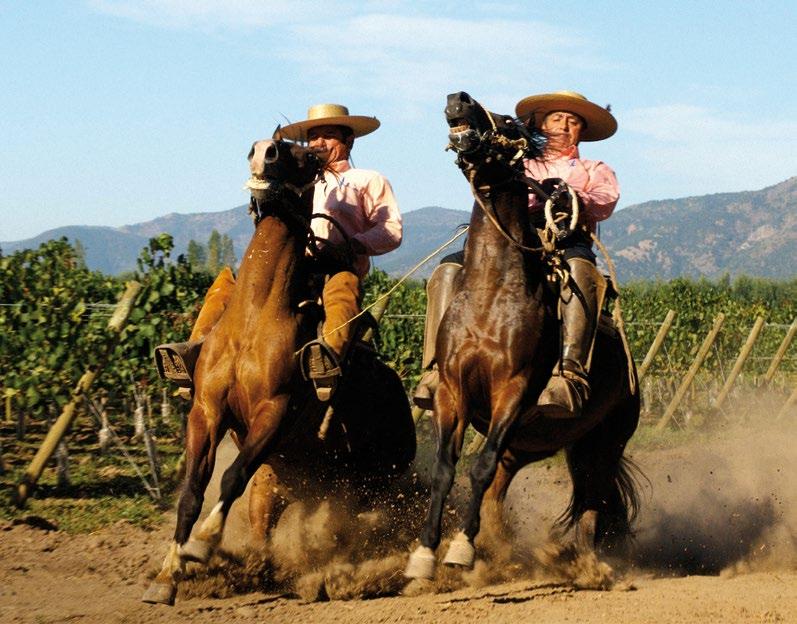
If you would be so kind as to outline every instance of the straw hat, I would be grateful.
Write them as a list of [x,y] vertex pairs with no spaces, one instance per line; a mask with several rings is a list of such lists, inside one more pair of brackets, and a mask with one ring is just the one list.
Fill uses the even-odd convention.
[[306,141],[308,131],[314,127],[330,125],[339,125],[351,128],[355,137],[361,137],[374,131],[380,126],[380,122],[374,117],[350,115],[347,107],[337,104],[317,104],[309,108],[306,120],[290,124],[279,129],[282,137],[296,141]]
[[586,127],[581,131],[580,141],[599,141],[610,137],[617,131],[617,121],[609,110],[593,103],[581,94],[571,91],[559,91],[553,93],[530,96],[520,100],[516,106],[516,113],[518,117],[531,119],[538,129],[547,114],[554,111],[566,111],[582,117],[586,123]]

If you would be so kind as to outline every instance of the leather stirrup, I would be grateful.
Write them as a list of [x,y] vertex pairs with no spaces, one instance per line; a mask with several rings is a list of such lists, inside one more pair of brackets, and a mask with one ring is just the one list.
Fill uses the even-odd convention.
[[299,353],[300,369],[304,379],[312,382],[319,400],[325,402],[330,400],[337,386],[338,380],[342,373],[339,358],[333,349],[321,337],[304,344]]

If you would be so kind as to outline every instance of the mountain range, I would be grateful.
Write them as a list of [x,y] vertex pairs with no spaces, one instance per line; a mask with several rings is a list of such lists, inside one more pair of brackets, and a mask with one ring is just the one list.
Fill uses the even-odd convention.
[[[615,262],[620,282],[638,279],[669,279],[680,276],[716,278],[725,274],[778,278],[792,278],[797,272],[797,180],[796,176],[776,185],[759,190],[653,201],[626,207],[601,224],[600,235]],[[45,241],[66,236],[70,241],[80,241],[84,248],[86,263],[90,268],[113,274],[133,269],[139,252],[153,236],[166,231],[174,236],[175,253],[185,253],[190,239],[205,243],[213,229],[232,238],[237,256],[242,255],[252,234],[252,223],[244,205],[226,211],[188,214],[174,213],[145,222],[121,227],[69,226],[49,230],[31,239],[0,243],[4,255],[25,248],[34,248]],[[374,259],[375,266],[393,275],[401,275],[454,234],[459,225],[468,223],[470,216],[466,211],[431,206],[404,213],[404,241],[399,249]],[[438,260],[430,260],[415,274],[427,278]],[[447,252],[461,249],[459,240]]]

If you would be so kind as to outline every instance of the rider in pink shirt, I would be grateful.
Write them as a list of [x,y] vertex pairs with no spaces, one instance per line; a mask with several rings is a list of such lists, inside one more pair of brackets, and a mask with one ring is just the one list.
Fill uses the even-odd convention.
[[[607,138],[616,131],[616,121],[609,111],[572,92],[559,92],[525,98],[518,103],[516,111],[519,118],[541,131],[546,140],[542,157],[524,162],[526,174],[541,183],[544,188],[551,189],[558,183],[565,182],[578,194],[580,209],[580,228],[564,239],[556,242],[568,270],[569,278],[561,287],[563,350],[549,383],[537,401],[541,411],[551,417],[570,418],[578,417],[589,394],[588,374],[598,318],[606,287],[605,280],[596,268],[590,233],[595,231],[596,223],[611,216],[619,197],[619,188],[614,172],[604,162],[581,159],[578,147],[579,141],[595,141]],[[416,404],[426,409],[432,409],[432,398],[438,382],[437,372],[433,365],[433,347],[437,324],[447,304],[446,299],[453,291],[453,280],[462,262],[462,251],[445,257],[427,284],[428,301],[424,356],[424,367],[428,368],[413,397]],[[529,194],[529,204],[533,225],[544,227],[543,203],[534,193]]]
[[[598,321],[606,289],[606,281],[596,267],[590,234],[595,232],[596,223],[611,216],[619,197],[619,188],[614,172],[604,162],[581,159],[578,147],[579,142],[604,140],[614,134],[618,124],[608,109],[594,104],[578,93],[562,91],[554,93],[526,97],[516,107],[517,116],[545,134],[546,142],[541,159],[525,161],[527,175],[541,182],[544,188],[551,188],[565,181],[578,196],[580,208],[580,221],[575,231],[556,244],[568,270],[568,278],[561,283],[559,301],[562,323],[562,351],[549,382],[537,401],[542,414],[555,418],[578,418],[589,396],[588,376]],[[529,206],[534,222],[541,226],[536,213],[543,207],[542,200],[530,193]]]
[[[323,177],[314,186],[313,213],[333,218],[338,226],[323,218],[311,219],[311,229],[318,238],[319,258],[315,268],[328,276],[322,294],[325,315],[323,337],[318,340],[317,348],[323,352],[310,360],[319,364],[309,372],[320,398],[325,401],[330,398],[340,371],[338,360],[344,353],[351,336],[352,321],[359,312],[360,286],[369,269],[369,257],[386,253],[398,247],[402,239],[402,219],[389,181],[376,171],[354,168],[348,162],[354,140],[376,130],[381,124],[375,117],[349,115],[347,107],[336,104],[320,104],[309,108],[307,119],[278,129],[276,137],[305,142],[326,165]],[[227,305],[236,284],[230,267],[225,267],[208,291],[187,345],[179,348],[199,350],[200,340],[214,327]]]
[[[354,271],[361,280],[369,271],[369,256],[381,255],[398,247],[402,239],[402,221],[397,203],[390,184],[387,179],[375,171],[351,167],[347,159],[329,163],[330,170],[325,172],[323,179],[316,184],[313,202],[313,213],[331,216],[342,226],[348,236],[363,248],[356,256],[354,263]],[[328,239],[331,243],[342,244],[345,238],[329,220],[316,218],[312,220],[311,227],[314,233],[321,238]]]

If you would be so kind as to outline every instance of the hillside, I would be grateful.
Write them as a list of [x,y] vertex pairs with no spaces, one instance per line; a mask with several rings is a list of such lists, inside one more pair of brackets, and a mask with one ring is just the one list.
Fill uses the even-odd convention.
[[619,211],[602,227],[601,234],[603,241],[611,252],[622,280],[658,278],[667,279],[679,276],[716,277],[726,273],[778,278],[793,277],[797,271],[797,176],[781,183],[758,191],[717,194],[679,199],[648,202]]
[[[762,190],[646,202],[619,210],[601,227],[601,235],[616,263],[621,281],[636,279],[668,279],[679,276],[715,278],[724,274],[781,278],[792,277],[797,271],[797,176]],[[241,256],[251,236],[252,224],[244,205],[227,211],[189,214],[170,214],[150,221],[117,228],[85,226],[73,226],[54,229],[28,240],[0,243],[3,253],[37,246],[43,241],[64,236],[73,241],[80,240],[86,251],[86,262],[92,268],[114,274],[134,268],[136,255],[150,237],[162,232],[174,235],[176,252],[185,253],[190,239],[205,242],[213,228],[233,239],[237,256]],[[458,226],[469,221],[468,212],[437,207],[427,207],[404,214],[404,242],[398,250],[375,259],[376,266],[392,274],[401,274],[453,234]],[[435,259],[418,272],[418,277],[427,277],[436,263]],[[458,241],[449,251],[462,247]]]

